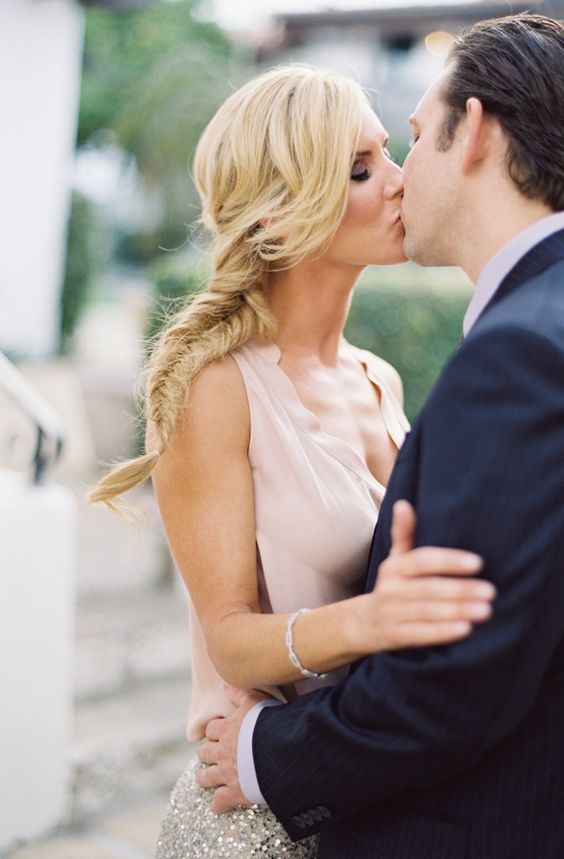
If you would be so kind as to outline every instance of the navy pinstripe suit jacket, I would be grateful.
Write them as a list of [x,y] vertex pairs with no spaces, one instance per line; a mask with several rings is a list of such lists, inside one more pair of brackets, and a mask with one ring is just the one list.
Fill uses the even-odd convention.
[[367,587],[372,588],[378,566],[389,552],[392,502],[407,497],[418,512],[417,545],[451,546],[475,550],[485,558],[484,574],[499,588],[493,618],[476,628],[469,639],[444,647],[409,649],[367,657],[354,665],[348,678],[337,687],[317,691],[287,705],[263,710],[254,732],[253,749],[259,782],[266,799],[294,840],[321,832],[321,859],[560,859],[564,858],[564,230],[536,245],[515,267],[447,365],[400,452],[381,512],[371,553]]

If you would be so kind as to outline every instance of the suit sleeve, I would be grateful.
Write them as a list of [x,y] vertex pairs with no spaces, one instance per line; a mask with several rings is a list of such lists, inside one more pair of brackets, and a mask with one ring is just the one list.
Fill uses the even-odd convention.
[[[564,362],[561,350],[540,335],[518,327],[483,327],[464,343],[446,368],[414,429],[418,450],[416,480],[402,482],[402,471],[410,468],[410,454],[401,455],[390,485],[388,504],[411,493],[418,515],[417,544],[459,547],[479,552],[485,559],[484,575],[499,588],[492,620],[477,626],[469,638],[449,646],[403,650],[371,656],[356,664],[348,678],[337,687],[321,689],[290,704],[262,712],[253,735],[253,752],[262,793],[293,839],[298,839],[404,791],[437,785],[471,766],[494,744],[510,733],[530,711],[564,626]],[[328,811],[304,831],[299,814],[319,807]],[[387,544],[389,534],[376,536]]]

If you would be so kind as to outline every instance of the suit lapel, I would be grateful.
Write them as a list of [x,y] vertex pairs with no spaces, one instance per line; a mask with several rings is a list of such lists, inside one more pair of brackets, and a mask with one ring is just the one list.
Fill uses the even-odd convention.
[[506,276],[501,283],[493,297],[484,310],[481,317],[491,308],[524,283],[532,279],[556,262],[564,259],[564,230],[559,230],[540,242],[532,248],[519,260],[511,271]]

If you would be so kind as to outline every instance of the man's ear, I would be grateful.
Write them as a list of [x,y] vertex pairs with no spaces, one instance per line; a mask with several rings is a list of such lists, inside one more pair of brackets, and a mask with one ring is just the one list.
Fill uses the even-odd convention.
[[468,174],[477,163],[482,160],[489,148],[489,132],[488,123],[485,116],[483,106],[479,99],[472,97],[466,103],[466,119],[462,152],[462,169],[464,174]]

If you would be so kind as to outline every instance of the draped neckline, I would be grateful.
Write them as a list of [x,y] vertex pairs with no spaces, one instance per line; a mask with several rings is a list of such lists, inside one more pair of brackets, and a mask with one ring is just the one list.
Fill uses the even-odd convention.
[[[363,458],[352,447],[349,443],[323,429],[319,417],[304,404],[292,379],[280,365],[282,354],[279,346],[275,343],[265,344],[254,340],[247,345],[271,367],[271,378],[276,381],[276,390],[285,407],[297,426],[302,428],[314,441],[320,447],[365,482],[382,499],[387,488],[372,474]],[[376,376],[363,351],[351,345],[343,338],[343,343],[351,355],[362,367],[368,379],[378,392],[382,419],[388,435],[398,450],[401,446],[405,431],[395,413],[400,407],[384,382]]]

